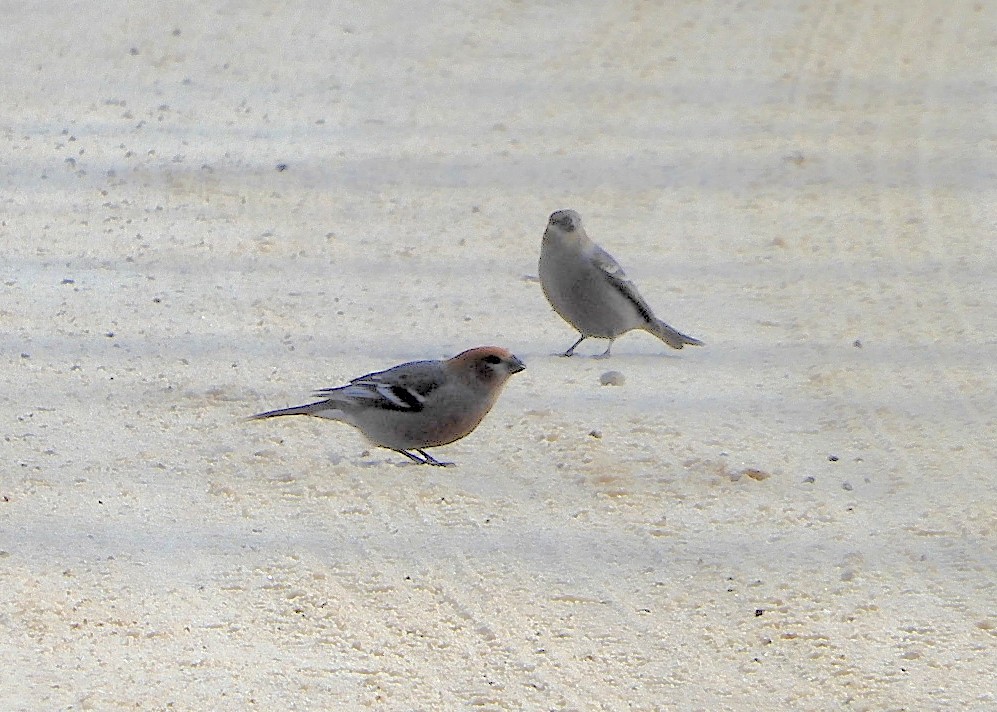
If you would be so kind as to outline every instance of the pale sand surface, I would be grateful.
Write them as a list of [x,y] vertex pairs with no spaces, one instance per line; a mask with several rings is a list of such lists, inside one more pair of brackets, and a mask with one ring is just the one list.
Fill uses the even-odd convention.
[[[3,6],[2,211],[0,423],[4,456],[0,471],[0,707],[5,710],[103,709],[864,710],[994,709],[997,705],[997,468],[995,454],[997,323],[996,7],[992,2],[893,2],[872,3],[411,3],[377,11],[346,4],[13,3]],[[350,427],[305,418],[244,423],[253,411],[305,402],[311,390],[394,364],[494,342],[528,362],[477,433],[435,453],[459,468],[423,468],[366,445]],[[605,343],[585,344],[582,358],[558,359],[575,334],[550,311],[535,280],[540,237],[551,210],[571,207],[581,212],[591,236],[614,253],[664,319],[708,344],[674,353],[644,333],[620,338],[609,361],[592,360]],[[598,385],[608,369],[625,375],[623,386]]]

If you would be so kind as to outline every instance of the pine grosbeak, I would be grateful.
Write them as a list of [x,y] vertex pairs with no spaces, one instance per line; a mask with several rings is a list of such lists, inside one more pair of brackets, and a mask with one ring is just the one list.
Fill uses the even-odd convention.
[[581,336],[563,355],[570,356],[582,341],[590,337],[610,339],[610,343],[602,357],[608,357],[614,340],[622,334],[635,329],[645,330],[674,348],[681,349],[685,345],[703,345],[700,340],[682,334],[655,316],[647,303],[613,257],[587,237],[578,213],[572,210],[559,210],[552,214],[543,237],[539,265],[539,275],[545,296],[558,314],[579,331]]
[[386,370],[357,377],[345,386],[320,390],[314,394],[324,399],[319,402],[261,413],[250,418],[259,419],[289,415],[309,415],[345,422],[357,428],[372,444],[399,452],[417,463],[441,466],[453,464],[442,462],[425,452],[424,448],[446,445],[464,437],[473,431],[492,407],[509,377],[525,369],[523,362],[504,348],[479,346],[446,360],[428,360],[405,363]]

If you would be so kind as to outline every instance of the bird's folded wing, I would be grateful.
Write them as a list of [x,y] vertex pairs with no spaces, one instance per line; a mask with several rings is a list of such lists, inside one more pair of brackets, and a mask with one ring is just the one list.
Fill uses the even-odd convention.
[[651,308],[639,293],[635,285],[628,278],[622,267],[610,254],[595,244],[591,262],[604,273],[609,283],[629,300],[649,323],[655,319]]
[[430,361],[403,364],[385,371],[377,372],[358,377],[345,386],[317,391],[314,395],[327,398],[331,401],[350,402],[370,407],[411,412],[421,411],[425,405],[426,397],[440,385],[439,363]]

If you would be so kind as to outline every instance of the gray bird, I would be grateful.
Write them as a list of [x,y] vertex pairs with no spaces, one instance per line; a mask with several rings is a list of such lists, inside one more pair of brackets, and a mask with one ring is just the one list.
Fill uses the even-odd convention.
[[562,355],[570,357],[581,342],[590,337],[609,339],[609,345],[601,357],[608,357],[614,340],[619,336],[634,329],[645,330],[677,350],[686,345],[703,345],[702,341],[683,334],[655,316],[651,309],[615,259],[587,236],[578,213],[572,210],[558,210],[551,215],[543,237],[539,265],[539,276],[545,296],[558,314],[581,333],[581,337]]

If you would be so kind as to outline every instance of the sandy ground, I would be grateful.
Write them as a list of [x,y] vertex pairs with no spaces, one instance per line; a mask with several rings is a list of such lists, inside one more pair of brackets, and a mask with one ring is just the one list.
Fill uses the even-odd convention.
[[[861,710],[994,709],[997,705],[997,489],[995,441],[997,328],[995,6],[988,2],[409,3],[376,11],[345,3],[156,3],[16,3],[3,6],[2,209],[0,424],[4,442],[0,486],[0,696],[4,710],[104,709]],[[473,436],[436,452],[459,468],[421,468],[366,443],[349,427],[307,419],[244,423],[242,415],[306,401],[309,391],[409,359],[440,357],[491,342],[508,347],[529,364]],[[620,338],[610,359],[555,357],[575,336],[549,309],[535,280],[540,237],[550,211],[571,206],[583,215],[591,236],[615,254],[663,318],[708,345],[675,353],[643,333]],[[598,384],[608,369],[626,376],[622,386]]]

